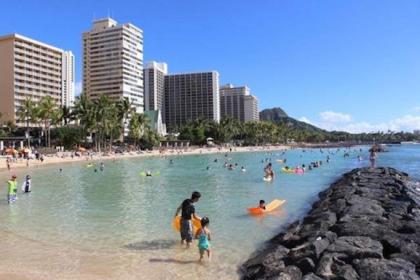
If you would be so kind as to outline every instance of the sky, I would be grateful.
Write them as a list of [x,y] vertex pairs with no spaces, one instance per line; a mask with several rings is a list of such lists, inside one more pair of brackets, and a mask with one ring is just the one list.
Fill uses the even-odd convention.
[[339,129],[352,132],[393,131],[420,129],[420,1],[354,0],[343,1],[329,0],[259,0],[161,0],[99,1],[81,0],[65,1],[19,0],[9,1],[1,0],[0,34],[18,33],[66,50],[72,50],[76,57],[77,89],[81,90],[82,32],[90,30],[93,20],[110,16],[120,23],[131,23],[144,30],[144,62],[153,60],[168,63],[169,73],[216,70],[220,73],[220,84],[247,85],[258,98],[260,109],[280,107],[293,117],[329,130]]

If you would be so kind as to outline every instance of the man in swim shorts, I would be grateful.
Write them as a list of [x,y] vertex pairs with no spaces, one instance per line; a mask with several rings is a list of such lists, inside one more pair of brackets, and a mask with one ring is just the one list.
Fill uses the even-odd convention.
[[199,201],[201,194],[198,192],[193,192],[190,199],[185,199],[180,206],[176,209],[175,218],[181,210],[181,225],[180,229],[181,239],[181,244],[186,243],[187,248],[189,248],[193,238],[193,231],[192,218],[200,220],[202,219],[195,214],[195,208],[193,204]]

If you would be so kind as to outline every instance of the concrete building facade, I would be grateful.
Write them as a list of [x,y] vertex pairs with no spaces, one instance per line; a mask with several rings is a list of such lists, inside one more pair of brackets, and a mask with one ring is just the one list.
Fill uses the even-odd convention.
[[72,74],[68,72],[68,67],[63,67],[63,63],[64,57],[73,56],[70,52],[66,52],[61,49],[26,37],[18,34],[13,34],[0,37],[0,96],[1,100],[0,105],[0,111],[2,114],[2,121],[11,121],[21,127],[25,124],[20,122],[16,114],[25,98],[31,98],[36,104],[45,96],[51,96],[58,106],[62,106],[64,97],[73,98],[74,92],[74,79],[66,82],[67,87],[63,87],[63,82],[65,77],[74,76],[74,61],[73,64]]
[[220,121],[219,79],[219,74],[215,71],[209,72],[193,73],[165,75],[165,98],[164,102],[165,106],[165,121],[168,129],[173,129],[180,126],[190,120],[194,120],[200,117],[218,122]]
[[144,70],[144,90],[145,110],[147,111],[158,110],[162,112],[162,116],[163,120],[165,119],[164,110],[165,82],[165,77],[168,73],[168,67],[166,63],[160,63],[152,61],[147,64]]
[[70,107],[74,106],[75,90],[75,61],[73,53],[70,51],[66,51],[63,53],[62,60],[62,100],[61,102],[63,106]]
[[227,116],[236,119],[241,122],[254,121],[259,121],[258,100],[255,96],[251,95],[250,90],[247,86],[235,87],[230,84],[228,84],[220,87],[220,104],[221,116],[222,118]]
[[102,95],[107,95],[111,100],[116,101],[120,100],[126,97],[131,101],[137,112],[141,113],[144,111],[143,88],[143,31],[130,23],[118,25],[116,21],[110,18],[105,18],[93,22],[92,30],[83,33],[83,92],[92,100],[98,99]]

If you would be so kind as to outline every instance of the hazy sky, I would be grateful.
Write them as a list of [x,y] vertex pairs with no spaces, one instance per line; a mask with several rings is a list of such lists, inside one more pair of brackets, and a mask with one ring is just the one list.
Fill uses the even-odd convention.
[[154,60],[167,62],[171,73],[207,70],[219,70],[221,84],[248,85],[260,101],[260,109],[277,106],[281,107],[291,116],[328,129],[342,129],[351,131],[394,130],[411,130],[420,128],[420,1],[388,1],[382,0],[336,1],[236,0],[175,0],[91,1],[87,0],[61,1],[14,1],[1,2],[0,34],[17,33],[66,49],[71,50],[75,53],[78,89],[81,81],[81,33],[90,29],[92,20],[110,15],[120,23],[130,22],[144,30],[144,61]]

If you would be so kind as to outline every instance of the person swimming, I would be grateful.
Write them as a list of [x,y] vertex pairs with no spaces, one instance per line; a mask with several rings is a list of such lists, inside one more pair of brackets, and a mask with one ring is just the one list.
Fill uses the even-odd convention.
[[241,167],[241,172],[246,172],[246,168],[245,170],[244,166]]
[[266,210],[265,201],[266,200],[260,200],[259,203],[259,208],[264,209],[262,210]]
[[103,162],[101,162],[100,165],[100,171],[104,171],[104,167],[105,167]]
[[273,180],[275,176],[272,166],[272,164],[271,163],[268,163],[266,167],[264,169],[265,174],[264,178]]

